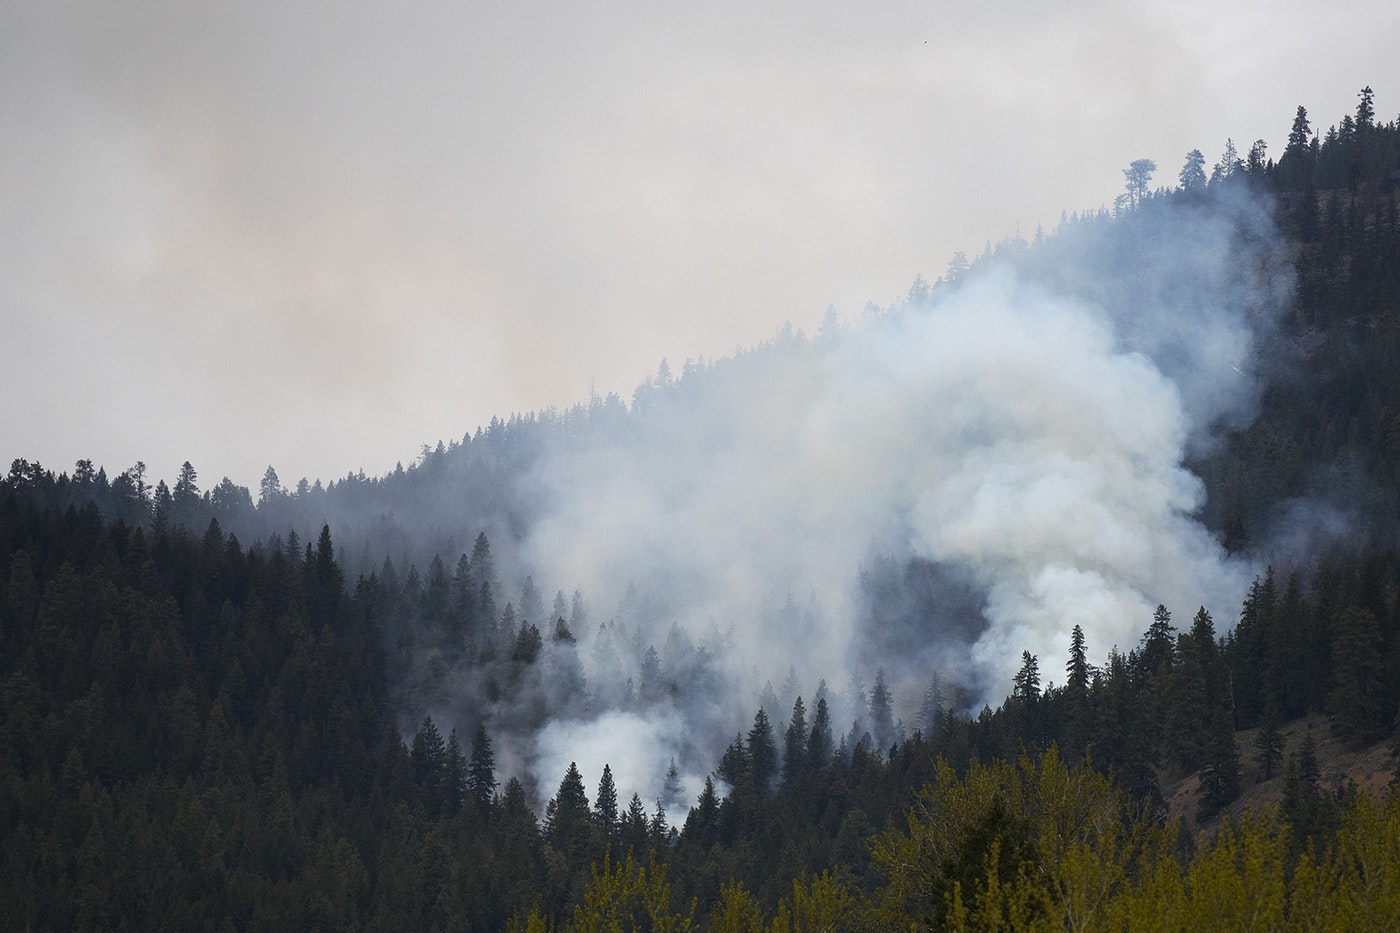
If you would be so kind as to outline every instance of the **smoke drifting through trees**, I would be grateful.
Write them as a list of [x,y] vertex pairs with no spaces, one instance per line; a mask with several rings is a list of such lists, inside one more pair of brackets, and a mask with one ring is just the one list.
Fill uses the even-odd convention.
[[[1024,650],[1049,661],[1064,654],[1077,624],[1095,654],[1130,644],[1160,602],[1185,610],[1203,604],[1227,619],[1255,568],[1228,556],[1193,516],[1203,506],[1203,486],[1182,461],[1209,448],[1216,428],[1248,421],[1257,398],[1253,350],[1289,297],[1271,219],[1242,190],[1198,199],[1147,200],[1127,218],[1080,220],[1033,249],[1013,243],[955,284],[809,338],[785,332],[758,350],[660,375],[637,392],[630,412],[600,403],[577,431],[557,431],[513,485],[512,501],[529,504],[516,562],[536,577],[577,582],[593,610],[553,659],[582,678],[542,677],[547,727],[506,740],[546,790],[571,759],[592,775],[610,761],[621,793],[654,794],[669,759],[680,760],[692,792],[732,734],[762,702],[781,732],[797,691],[811,700],[819,679],[831,684],[837,736],[866,710],[860,686],[884,670],[899,714],[915,729],[919,702],[935,672],[969,702],[999,701]],[[501,724],[523,724],[509,706],[491,706],[472,682],[460,697]],[[579,696],[556,695],[560,683],[587,684]]]
[[[427,714],[464,736],[489,728],[500,774],[525,776],[542,799],[573,760],[591,782],[610,763],[620,799],[655,799],[673,757],[690,800],[724,748],[762,704],[780,737],[797,695],[814,712],[822,683],[834,738],[923,729],[935,674],[945,703],[999,702],[1026,650],[1053,676],[1078,625],[1094,658],[1132,643],[1159,602],[1185,613],[1202,604],[1226,620],[1255,569],[1226,555],[1198,520],[1205,488],[1182,464],[1211,450],[1217,428],[1248,423],[1257,401],[1256,349],[1289,299],[1287,271],[1269,215],[1239,184],[1166,198],[1148,197],[1132,212],[1074,220],[1035,246],[1013,241],[931,290],[919,284],[902,303],[807,337],[784,331],[764,346],[712,363],[689,363],[638,388],[629,411],[614,395],[570,411],[501,421],[449,448],[427,449],[413,470],[284,492],[271,470],[255,513],[246,497],[213,496],[220,520],[250,540],[288,527],[317,528],[328,520],[351,574],[378,572],[385,583],[389,673],[401,729],[412,732]],[[883,670],[894,725],[870,716],[869,688]]]

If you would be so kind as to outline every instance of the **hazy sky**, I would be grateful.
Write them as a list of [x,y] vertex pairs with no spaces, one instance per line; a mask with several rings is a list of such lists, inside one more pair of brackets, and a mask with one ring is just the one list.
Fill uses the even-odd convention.
[[1357,90],[1370,83],[1381,121],[1400,110],[1400,4],[1386,0],[1030,4],[797,4],[237,2],[0,0],[0,458],[28,457],[60,470],[87,456],[116,473],[140,458],[167,480],[189,458],[207,489],[224,475],[253,488],[270,462],[285,481],[385,470],[498,415],[586,401],[591,384],[626,397],[663,359],[724,355],[770,336],[785,320],[812,330],[830,304],[844,318],[903,293],[916,275],[936,278],[953,252],[1057,223],[1061,212],[1110,205],[1133,158],[1156,159],[1159,183],[1173,182],[1187,149],[1201,148],[1213,163],[1231,135],[1243,153],[1260,136],[1277,155],[1300,103],[1321,131],[1355,108]]

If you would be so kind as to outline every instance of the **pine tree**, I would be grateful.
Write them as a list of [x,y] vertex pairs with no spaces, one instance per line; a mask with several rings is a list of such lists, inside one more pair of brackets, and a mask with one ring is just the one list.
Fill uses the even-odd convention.
[[1064,692],[1063,732],[1061,736],[1067,760],[1072,762],[1078,759],[1089,742],[1092,734],[1089,685],[1091,668],[1088,661],[1086,639],[1081,625],[1077,624],[1072,629],[1069,655],[1066,664],[1066,684]]
[[1197,193],[1202,191],[1206,188],[1207,178],[1204,168],[1205,158],[1199,149],[1193,149],[1186,156],[1185,161],[1179,175],[1179,181],[1182,190],[1188,193]]
[[462,751],[457,732],[454,727],[450,732],[445,753],[445,762],[442,786],[445,808],[447,815],[455,815],[460,809],[466,796],[468,767]]
[[1171,623],[1171,615],[1164,605],[1159,605],[1153,613],[1153,620],[1143,638],[1141,646],[1137,654],[1137,664],[1133,672],[1134,683],[1145,684],[1152,677],[1165,674],[1170,668],[1174,659],[1175,630]]
[[1005,743],[1007,754],[1014,754],[1013,743],[1018,739],[1029,751],[1038,752],[1044,747],[1042,721],[1040,678],[1037,657],[1023,650],[1021,667],[1013,679],[1013,691],[1007,710],[1012,731],[1016,738]]
[[725,752],[721,756],[716,769],[717,776],[732,788],[740,787],[747,779],[750,772],[748,754],[742,736],[736,734],[735,738],[726,748]]
[[648,840],[654,850],[663,851],[671,845],[673,832],[668,822],[665,809],[660,800],[658,799],[655,811],[651,819],[649,827]]
[[894,726],[891,695],[885,680],[884,671],[877,670],[875,683],[870,692],[868,709],[871,733],[875,744],[875,750],[882,756],[889,751],[894,742]]
[[936,671],[931,676],[923,697],[920,710],[919,727],[928,741],[937,741],[942,721],[945,702],[940,679]]
[[1387,734],[1391,721],[1385,688],[1386,664],[1383,639],[1376,618],[1368,609],[1348,605],[1337,617],[1332,642],[1332,690],[1328,698],[1328,711],[1333,730],[1342,741],[1367,742]]
[[806,769],[806,749],[808,730],[802,697],[798,696],[794,702],[792,713],[784,737],[784,746],[782,768],[782,783],[784,787],[791,787],[799,774]]
[[430,814],[436,815],[441,811],[445,756],[445,743],[430,716],[426,716],[412,742],[410,757],[414,780],[420,791],[420,797],[426,804]]
[[1256,735],[1255,744],[1255,760],[1261,769],[1265,780],[1272,779],[1275,768],[1281,763],[1284,743],[1278,728],[1278,709],[1272,705],[1267,708]]
[[542,597],[531,575],[527,575],[522,585],[520,604],[520,612],[522,619],[538,623],[543,622],[544,607]]
[[1022,665],[1015,676],[1013,682],[1013,700],[1027,708],[1033,708],[1040,698],[1040,677],[1038,669],[1038,659],[1028,651],[1023,651],[1022,658]]
[[777,774],[777,753],[772,728],[765,711],[761,706],[754,718],[753,726],[749,732],[746,747],[752,786],[760,796],[769,794]]
[[545,839],[568,860],[576,865],[586,863],[591,857],[593,823],[583,782],[575,762],[571,762],[556,794],[546,805],[544,831]]
[[1228,712],[1221,706],[1215,706],[1205,741],[1204,757],[1205,762],[1201,772],[1200,785],[1202,796],[1197,819],[1206,819],[1213,816],[1238,797],[1240,791],[1239,764],[1233,728]]
[[812,725],[807,744],[807,759],[813,769],[820,770],[825,768],[830,764],[834,750],[830,716],[826,698],[819,695],[817,702]]
[[712,778],[707,775],[704,786],[695,806],[691,809],[684,826],[684,838],[692,841],[705,850],[714,839],[719,817],[720,802]]
[[684,792],[678,767],[674,757],[672,757],[664,780],[661,801],[667,806],[674,809],[685,805]]
[[594,823],[605,840],[610,842],[616,834],[618,819],[617,793],[610,767],[605,762],[593,808]]
[[1163,716],[1162,737],[1164,758],[1187,772],[1196,770],[1201,766],[1204,747],[1203,737],[1208,730],[1211,705],[1195,639],[1187,633],[1178,637],[1177,662],[1167,676],[1160,705]]
[[488,809],[494,796],[497,783],[494,774],[494,755],[490,739],[483,723],[478,725],[474,736],[467,770],[466,787],[469,795],[479,811],[484,814]]
[[1189,634],[1195,646],[1196,654],[1205,684],[1205,699],[1208,704],[1213,705],[1222,701],[1218,651],[1212,615],[1202,605],[1194,616]]
[[175,522],[188,525],[194,522],[200,501],[200,493],[197,483],[197,473],[188,460],[182,464],[171,498],[175,512],[173,518]]
[[634,793],[628,806],[621,816],[618,835],[621,851],[639,855],[646,849],[649,835],[648,817],[639,794]]

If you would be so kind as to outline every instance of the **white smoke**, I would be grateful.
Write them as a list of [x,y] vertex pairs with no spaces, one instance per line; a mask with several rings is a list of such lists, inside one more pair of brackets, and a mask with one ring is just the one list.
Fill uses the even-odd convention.
[[[673,623],[727,662],[728,695],[697,712],[693,690],[677,701],[692,744],[725,740],[752,715],[760,689],[793,668],[803,683],[869,681],[878,666],[892,673],[897,696],[911,697],[937,668],[993,705],[1006,693],[1023,649],[1037,655],[1051,680],[1067,654],[1070,630],[1080,624],[1095,655],[1134,645],[1160,602],[1186,618],[1203,604],[1227,625],[1255,569],[1229,556],[1193,516],[1204,503],[1204,485],[1182,465],[1189,452],[1206,449],[1216,427],[1248,419],[1257,393],[1250,366],[1258,327],[1272,318],[1287,295],[1267,218],[1247,202],[1159,206],[1159,215],[1067,231],[1027,262],[996,264],[919,306],[906,306],[806,339],[793,335],[640,393],[629,422],[547,459],[529,479],[544,507],[526,543],[529,562],[582,585],[596,607],[618,604],[631,584],[651,609],[630,621],[634,643],[658,642]],[[871,549],[961,569],[986,594],[980,620],[956,633],[930,618],[910,652],[884,653],[881,619],[862,620],[856,574]],[[621,761],[639,729],[591,730],[593,753]],[[557,765],[550,734],[543,735],[541,761]],[[675,729],[639,730],[664,745]],[[768,710],[779,726],[788,710]]]

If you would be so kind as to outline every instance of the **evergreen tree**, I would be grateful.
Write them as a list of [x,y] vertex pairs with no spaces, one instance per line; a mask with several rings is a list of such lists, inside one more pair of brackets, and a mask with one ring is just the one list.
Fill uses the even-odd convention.
[[1256,735],[1255,746],[1255,760],[1263,772],[1264,780],[1273,778],[1274,771],[1281,762],[1284,743],[1278,728],[1278,717],[1277,708],[1271,705],[1267,708]]
[[673,831],[669,825],[664,807],[659,799],[656,808],[649,824],[648,841],[654,850],[663,851],[669,847],[673,840]]
[[1388,732],[1392,720],[1385,683],[1386,663],[1383,640],[1375,617],[1369,610],[1349,605],[1338,615],[1333,636],[1332,673],[1332,691],[1328,699],[1328,710],[1333,730],[1343,741],[1364,742],[1380,738]]
[[819,695],[817,702],[812,725],[807,744],[807,758],[814,769],[823,769],[831,763],[834,747],[830,716],[826,698]]
[[544,607],[542,597],[531,575],[527,575],[522,585],[520,605],[520,615],[523,620],[539,623],[544,621]]
[[413,740],[410,755],[414,781],[420,792],[420,797],[425,803],[430,814],[435,816],[441,811],[442,799],[442,787],[445,770],[446,747],[439,731],[430,716],[426,716]]
[[870,692],[868,710],[871,734],[875,744],[875,750],[882,755],[889,751],[894,741],[894,725],[891,695],[885,680],[884,671],[877,670],[875,683]]
[[1300,156],[1308,150],[1308,144],[1312,134],[1306,107],[1298,105],[1295,116],[1287,141],[1285,153]]
[[1268,567],[1262,580],[1256,577],[1242,606],[1239,622],[1227,640],[1224,661],[1232,689],[1233,703],[1241,727],[1251,727],[1262,713],[1266,702],[1267,682],[1265,674],[1269,666],[1269,646],[1274,628],[1275,590],[1273,567]]
[[286,493],[282,487],[275,469],[269,464],[260,483],[259,508],[265,508],[279,504]]
[[1189,634],[1194,644],[1196,658],[1200,666],[1205,685],[1205,700],[1211,706],[1221,701],[1223,697],[1220,680],[1218,650],[1213,621],[1210,613],[1202,605],[1194,616]]
[[611,841],[616,833],[618,821],[618,807],[616,787],[609,765],[605,762],[593,808],[594,823],[604,840]]
[[1374,94],[1369,84],[1358,93],[1359,101],[1356,109],[1355,124],[1358,130],[1370,130],[1374,125],[1375,110],[1374,105]]
[[592,830],[593,822],[583,782],[575,762],[571,762],[556,794],[546,805],[544,828],[544,838],[570,862],[575,865],[586,864],[592,850]]
[[621,816],[618,834],[619,843],[623,852],[641,853],[646,849],[649,837],[649,823],[647,813],[639,795],[634,793],[628,806]]
[[[532,623],[526,623],[520,627],[519,632],[515,639],[510,661],[526,665],[534,664],[538,659],[543,647],[543,638],[538,628]],[[507,609],[512,608],[507,603]]]
[[1090,741],[1092,729],[1092,716],[1090,708],[1090,666],[1088,661],[1086,640],[1082,627],[1078,623],[1072,628],[1069,654],[1066,664],[1066,683],[1063,694],[1064,712],[1061,738],[1068,761],[1076,762]]
[[1232,138],[1227,138],[1224,151],[1220,159],[1213,168],[1210,180],[1212,186],[1228,181],[1243,171],[1243,166]]
[[672,757],[664,781],[661,799],[663,804],[673,809],[683,806],[685,802],[684,792],[678,767],[674,757]]
[[471,751],[467,769],[466,786],[468,794],[475,804],[479,812],[486,813],[495,794],[497,784],[494,773],[495,760],[491,741],[483,723],[479,724],[473,738]]
[[456,729],[452,728],[446,746],[442,786],[445,809],[448,816],[455,815],[460,809],[465,799],[467,790],[468,765],[463,753]]
[[1133,672],[1134,682],[1144,684],[1152,677],[1165,674],[1171,667],[1176,639],[1175,630],[1171,623],[1171,615],[1164,605],[1159,605],[1154,612],[1153,620],[1143,638],[1137,657],[1137,664]]
[[760,795],[766,795],[772,789],[778,770],[777,752],[770,722],[764,709],[760,707],[754,718],[753,725],[749,731],[746,747],[750,773],[753,787]]
[[1205,819],[1213,816],[1238,797],[1240,791],[1239,764],[1233,729],[1228,712],[1222,706],[1216,706],[1212,714],[1209,729],[1206,736],[1204,754],[1205,761],[1201,772],[1200,785],[1202,796],[1197,819]]
[[1201,766],[1205,745],[1204,737],[1208,731],[1211,716],[1205,677],[1195,639],[1187,633],[1178,637],[1177,662],[1166,676],[1160,708],[1163,715],[1162,739],[1164,759],[1185,771],[1193,771]]
[[1151,178],[1157,167],[1156,163],[1149,159],[1137,159],[1132,162],[1128,168],[1123,170],[1125,181],[1125,193],[1118,198],[1117,206],[1131,210],[1137,209],[1148,197]]
[[784,735],[784,746],[782,768],[782,783],[784,787],[791,787],[799,774],[806,769],[806,749],[808,734],[803,698],[799,695],[794,702],[791,716]]
[[195,521],[200,500],[200,491],[197,484],[197,472],[188,460],[182,464],[171,498],[174,511],[174,521],[188,525]]
[[1199,149],[1193,149],[1186,156],[1185,161],[1179,175],[1179,180],[1182,190],[1188,193],[1199,193],[1205,190],[1207,183],[1207,177],[1204,170],[1205,158]]
[[1012,699],[1026,708],[1032,708],[1040,698],[1040,677],[1038,669],[1038,659],[1027,651],[1023,651],[1022,658],[1022,666],[1014,677]]
[[937,741],[945,707],[945,700],[940,679],[936,671],[934,672],[925,691],[921,705],[919,727],[928,741]]
[[751,774],[749,755],[741,735],[737,735],[721,756],[716,771],[718,777],[732,788],[741,787],[748,779]]

